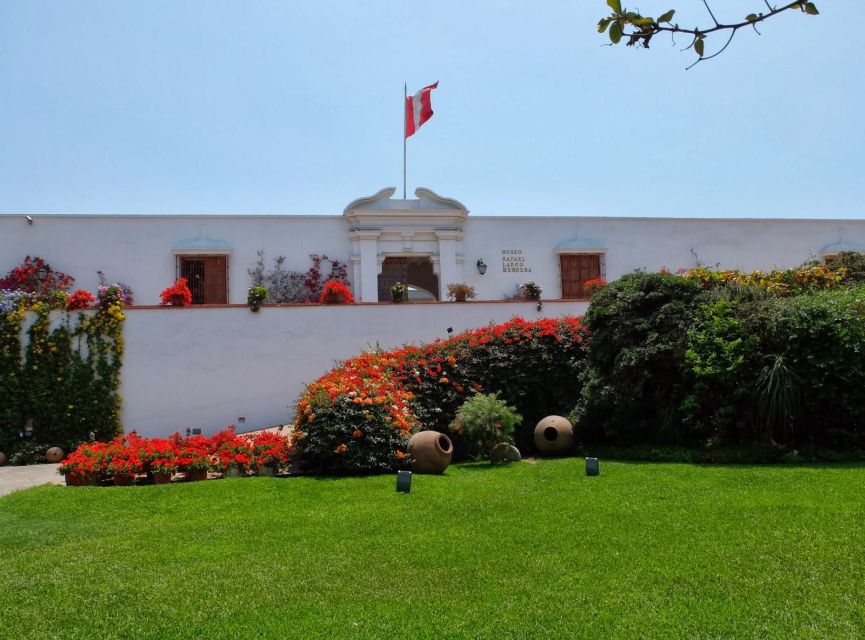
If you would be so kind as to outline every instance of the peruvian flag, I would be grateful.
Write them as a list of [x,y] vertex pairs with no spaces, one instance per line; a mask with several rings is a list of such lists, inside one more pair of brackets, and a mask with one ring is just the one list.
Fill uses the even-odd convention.
[[431,94],[432,90],[437,88],[438,82],[437,82],[422,89],[413,96],[405,98],[405,138],[412,136],[424,123],[432,117],[433,113],[431,105]]

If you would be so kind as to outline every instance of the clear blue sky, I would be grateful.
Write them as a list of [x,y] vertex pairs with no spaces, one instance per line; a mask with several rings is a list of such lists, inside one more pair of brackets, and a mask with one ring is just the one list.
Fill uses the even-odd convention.
[[[761,26],[762,37],[744,30],[722,56],[685,72],[694,55],[660,37],[649,51],[606,46],[595,25],[606,11],[605,0],[314,1],[264,0],[1,0],[0,5],[0,213],[339,213],[350,200],[402,182],[402,82],[412,91],[439,80],[433,99],[435,115],[409,142],[409,192],[421,185],[464,202],[474,214],[862,217],[865,212],[862,46],[847,28],[861,1],[817,0],[822,16],[782,15]],[[707,23],[699,0],[643,0],[638,8],[651,15],[676,7],[682,26]],[[719,19],[739,19],[763,4],[758,0],[714,0]]]

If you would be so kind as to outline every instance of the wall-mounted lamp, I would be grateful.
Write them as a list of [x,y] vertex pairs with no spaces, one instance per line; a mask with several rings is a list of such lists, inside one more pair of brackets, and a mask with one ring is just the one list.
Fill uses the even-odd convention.
[[19,433],[20,437],[25,440],[31,440],[33,437],[33,419],[31,418],[27,420],[27,421],[24,427],[24,430]]
[[341,274],[341,270],[339,266],[335,265],[333,265],[331,271],[331,276],[334,278],[338,278]]
[[538,301],[536,307],[537,311],[540,312],[541,312],[543,308],[543,304],[542,301]]
[[49,273],[47,268],[45,267],[41,267],[37,272],[37,277],[40,282],[44,282],[47,278]]
[[488,267],[487,266],[483,260],[484,259],[478,259],[477,264],[476,262],[477,269],[480,275],[484,275],[486,272]]

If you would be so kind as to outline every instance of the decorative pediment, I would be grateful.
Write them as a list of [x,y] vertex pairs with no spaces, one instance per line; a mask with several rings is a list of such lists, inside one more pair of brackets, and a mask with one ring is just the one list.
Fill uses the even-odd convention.
[[359,229],[404,227],[409,228],[425,227],[434,228],[460,228],[469,212],[458,200],[442,197],[429,189],[420,187],[415,190],[415,199],[394,199],[395,187],[388,187],[371,196],[359,198],[351,202],[344,210],[344,217],[352,224],[352,228]]

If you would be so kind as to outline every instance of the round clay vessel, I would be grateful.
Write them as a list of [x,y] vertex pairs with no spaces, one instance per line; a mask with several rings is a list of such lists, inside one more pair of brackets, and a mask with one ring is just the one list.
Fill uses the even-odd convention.
[[52,463],[58,463],[62,460],[64,456],[64,452],[61,448],[57,447],[52,447],[47,450],[45,455],[47,462]]
[[4,466],[6,464],[7,460],[5,453],[1,452],[0,453],[0,466]]
[[273,477],[275,474],[275,470],[273,466],[263,465],[265,466],[259,466],[256,471],[257,475],[261,477]]
[[538,422],[534,431],[534,439],[535,445],[539,452],[546,454],[563,454],[570,450],[574,441],[573,427],[568,420],[560,416],[547,416]]
[[439,474],[443,473],[450,463],[453,452],[453,446],[449,438],[444,434],[434,431],[423,431],[415,434],[410,438],[408,450],[414,459],[412,470],[416,473]]

